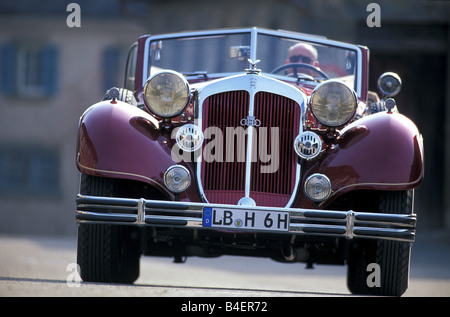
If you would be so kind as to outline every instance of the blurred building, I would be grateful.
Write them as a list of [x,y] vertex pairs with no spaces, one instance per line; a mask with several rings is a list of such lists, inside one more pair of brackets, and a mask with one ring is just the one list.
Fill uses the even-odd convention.
[[[211,28],[256,26],[318,34],[332,39],[353,42],[368,46],[371,50],[370,82],[375,90],[377,76],[386,71],[397,71],[403,79],[403,90],[396,98],[400,111],[413,119],[423,134],[425,141],[426,169],[425,181],[416,192],[416,208],[422,226],[450,226],[450,196],[446,195],[450,189],[450,1],[379,1],[381,27],[369,27],[366,22],[368,16],[367,5],[373,1],[347,0],[233,0],[218,1],[198,0],[104,0],[86,1],[19,0],[11,1],[0,0],[0,233],[27,233],[74,234],[76,229],[74,220],[75,196],[78,192],[79,176],[75,166],[75,147],[78,119],[86,108],[100,100],[109,87],[122,85],[127,48],[142,34]],[[77,3],[80,7],[81,27],[69,27],[66,20],[71,13],[66,11],[68,3]]]
[[68,27],[66,20],[71,12],[65,12],[69,1],[0,1],[0,233],[34,233],[67,234],[75,233],[75,197],[78,191],[79,177],[75,164],[75,149],[78,120],[85,109],[102,98],[107,88],[123,85],[123,72],[127,50],[139,36],[145,33],[144,29],[120,16],[118,1],[79,1],[81,12],[81,27]]

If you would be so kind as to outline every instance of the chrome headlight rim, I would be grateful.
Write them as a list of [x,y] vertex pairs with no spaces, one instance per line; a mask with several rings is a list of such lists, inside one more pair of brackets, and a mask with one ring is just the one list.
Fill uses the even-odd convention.
[[[188,82],[183,75],[175,71],[171,70],[163,70],[154,74],[148,78],[143,87],[143,92],[142,94],[146,108],[152,113],[158,117],[163,118],[172,118],[178,116],[183,113],[186,108],[189,104],[191,99],[191,90]],[[179,81],[180,88],[184,90],[185,96],[180,99],[181,103],[181,106],[176,107],[174,111],[168,114],[164,114],[159,111],[152,105],[153,101],[149,97],[149,90],[151,86],[151,83],[160,78],[167,75],[172,76]]]
[[[163,176],[164,184],[168,190],[169,189],[172,193],[179,194],[189,189],[190,186],[192,182],[191,174],[187,168],[181,165],[171,165],[166,171]],[[173,170],[177,170],[184,174],[186,178],[181,180],[182,181],[186,182],[187,180],[187,185],[177,188],[172,183],[173,179],[170,179],[171,175],[170,174]]]
[[[357,109],[358,101],[357,95],[355,91],[343,82],[338,80],[328,80],[316,86],[312,92],[310,97],[309,106],[313,115],[318,121],[318,122],[324,126],[332,128],[337,128],[341,127],[345,125],[351,121],[355,115]],[[329,85],[339,85],[346,89],[348,93],[348,98],[351,103],[350,111],[348,115],[346,115],[344,119],[336,123],[327,122],[318,112],[316,108],[315,101],[316,97],[324,88]]]

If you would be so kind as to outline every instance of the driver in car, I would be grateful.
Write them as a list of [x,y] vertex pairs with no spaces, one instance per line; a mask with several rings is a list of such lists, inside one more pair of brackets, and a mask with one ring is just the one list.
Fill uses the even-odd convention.
[[[286,64],[298,63],[310,65],[319,68],[318,55],[317,51],[315,47],[309,44],[305,43],[297,43],[289,48],[288,53],[288,57],[286,60]],[[288,70],[289,73],[294,74],[299,72],[310,75],[314,75],[314,72],[309,69],[305,67],[295,67],[295,70],[291,69]]]
[[286,64],[291,63],[299,63],[308,64],[317,67],[319,66],[318,55],[317,51],[312,45],[304,43],[297,43],[289,48],[288,53],[288,59],[286,60]]

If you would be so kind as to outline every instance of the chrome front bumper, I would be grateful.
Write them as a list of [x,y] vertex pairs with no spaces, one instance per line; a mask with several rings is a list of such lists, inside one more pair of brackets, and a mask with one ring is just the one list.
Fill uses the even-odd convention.
[[[108,223],[125,224],[143,226],[145,225],[192,229],[215,230],[225,230],[221,228],[203,227],[203,211],[205,207],[238,210],[247,210],[253,212],[289,212],[289,224],[287,230],[283,232],[277,231],[272,232],[283,234],[331,236],[350,238],[367,238],[413,242],[415,237],[416,214],[395,214],[324,210],[287,208],[257,207],[184,202],[162,201],[139,199],[114,198],[78,195],[76,200],[77,204],[76,218],[77,222]],[[231,230],[239,232],[246,231],[259,232],[254,230],[238,228],[226,228],[227,231]]]

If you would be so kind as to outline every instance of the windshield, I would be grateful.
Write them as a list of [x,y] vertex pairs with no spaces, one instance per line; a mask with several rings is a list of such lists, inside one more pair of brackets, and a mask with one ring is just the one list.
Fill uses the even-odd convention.
[[335,46],[326,45],[317,43],[267,35],[258,35],[257,58],[261,61],[256,65],[264,72],[286,77],[290,77],[296,79],[300,78],[306,80],[314,79],[318,80],[333,79],[339,79],[347,83],[350,87],[354,87],[354,81],[356,69],[356,52],[354,51]]
[[183,73],[191,74],[201,72],[205,72],[209,75],[210,74],[242,72],[248,67],[247,57],[238,58],[234,58],[230,56],[233,47],[246,47],[249,51],[250,45],[250,33],[244,33],[242,34],[235,34],[189,37],[178,38],[159,40],[151,42],[150,49],[151,66],[150,75],[162,69],[171,69]]
[[351,87],[355,88],[356,64],[356,51],[348,48],[329,44],[322,40],[313,40],[307,41],[289,37],[258,33],[255,41],[251,42],[251,33],[238,33],[183,37],[153,40],[149,46],[150,51],[149,76],[163,69],[171,69],[182,73],[187,77],[192,76],[219,77],[233,73],[243,73],[249,66],[248,59],[255,55],[260,62],[256,65],[263,73],[287,80],[322,81],[326,79],[338,79],[344,81]]

